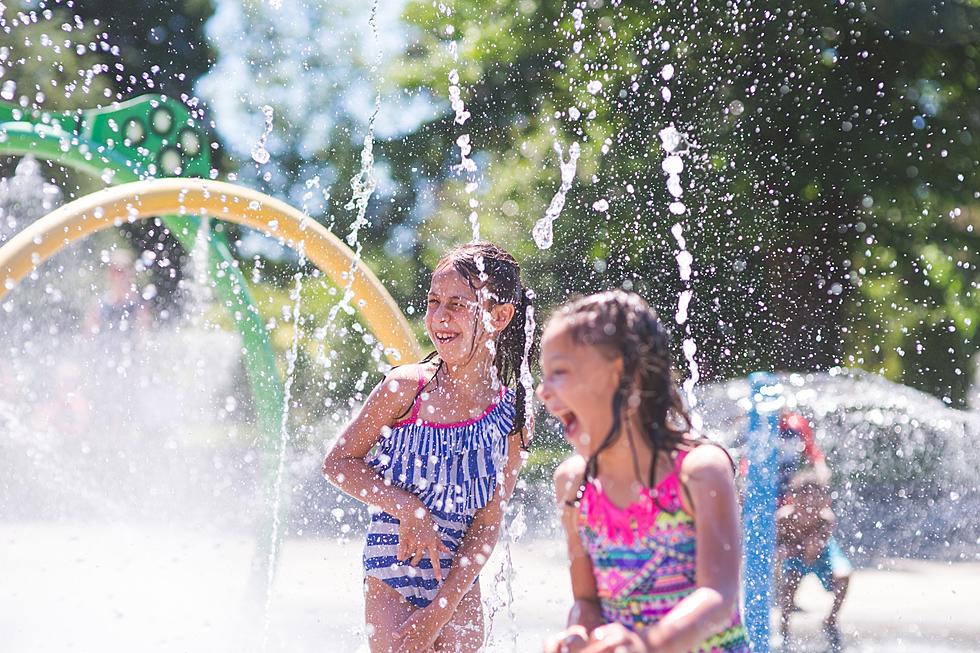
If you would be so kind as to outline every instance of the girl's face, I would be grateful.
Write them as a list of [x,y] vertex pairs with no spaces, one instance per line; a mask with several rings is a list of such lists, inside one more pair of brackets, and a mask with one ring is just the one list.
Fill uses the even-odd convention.
[[437,269],[433,274],[427,298],[427,307],[424,321],[426,330],[440,358],[449,365],[460,365],[490,354],[486,343],[508,324],[514,313],[514,307],[510,304],[498,304],[489,309],[489,315],[485,324],[484,313],[476,293],[464,277],[450,266]]
[[611,358],[596,347],[575,342],[563,323],[552,321],[545,330],[541,343],[541,356],[542,378],[536,392],[548,411],[562,422],[566,438],[580,455],[589,458],[602,442],[613,423],[612,404],[623,370],[622,358]]

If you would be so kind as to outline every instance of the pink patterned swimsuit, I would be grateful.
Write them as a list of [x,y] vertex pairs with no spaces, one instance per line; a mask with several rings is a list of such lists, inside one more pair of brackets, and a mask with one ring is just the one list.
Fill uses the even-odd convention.
[[[608,623],[617,622],[635,631],[655,624],[696,588],[696,535],[694,518],[683,509],[678,471],[687,451],[678,451],[674,468],[652,491],[644,487],[640,500],[623,509],[613,504],[594,481],[586,481],[579,504],[579,533],[591,560],[599,596],[603,619]],[[712,636],[691,652],[699,653],[751,653],[751,647],[737,609],[726,628]]]

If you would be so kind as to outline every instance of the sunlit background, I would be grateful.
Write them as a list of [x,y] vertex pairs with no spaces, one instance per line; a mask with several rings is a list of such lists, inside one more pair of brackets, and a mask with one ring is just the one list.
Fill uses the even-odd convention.
[[[0,246],[58,206],[127,180],[124,173],[91,171],[66,160],[103,141],[66,138],[50,155],[14,148],[10,125],[69,114],[65,124],[88,124],[84,110],[107,109],[137,97],[165,95],[187,111],[209,164],[188,174],[192,143],[180,141],[175,166],[138,169],[136,177],[188,175],[231,182],[282,199],[334,232],[376,273],[427,347],[420,319],[430,269],[448,247],[480,236],[514,252],[538,298],[538,320],[569,295],[617,286],[640,291],[673,327],[677,373],[707,434],[737,448],[743,442],[750,406],[747,373],[778,372],[787,403],[811,419],[832,471],[840,540],[857,568],[840,622],[850,651],[976,651],[980,626],[972,608],[980,602],[980,388],[977,384],[980,311],[980,6],[970,1],[815,2],[456,0],[156,0],[12,1],[0,7]],[[214,219],[181,240],[161,218],[111,228],[66,247],[0,299],[0,651],[357,651],[363,644],[360,552],[367,511],[329,487],[318,472],[324,451],[389,365],[378,339],[339,288],[284,241]],[[554,466],[570,450],[542,412],[521,488],[498,550],[482,576],[492,651],[537,651],[545,635],[562,627],[571,597],[548,483]],[[276,393],[258,399],[237,314],[222,295],[207,248],[226,240],[271,347]],[[819,624],[830,597],[804,584],[798,651],[825,651]]]

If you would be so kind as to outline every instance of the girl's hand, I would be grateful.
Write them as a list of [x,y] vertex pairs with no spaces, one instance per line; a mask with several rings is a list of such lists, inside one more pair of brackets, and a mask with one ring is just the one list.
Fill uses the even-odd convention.
[[588,642],[588,634],[584,626],[578,625],[574,625],[569,627],[563,632],[551,636],[546,640],[544,648],[544,653],[580,653],[584,648]]
[[640,636],[618,623],[611,623],[599,627],[594,630],[587,646],[581,649],[581,653],[650,653],[646,645]]
[[408,562],[413,566],[418,566],[425,557],[429,558],[432,564],[435,577],[441,582],[443,578],[439,556],[439,551],[452,555],[452,551],[443,543],[429,512],[421,505],[405,515],[399,515],[399,541],[397,555],[399,560]]
[[452,613],[443,609],[435,609],[435,603],[427,607],[415,610],[412,615],[401,627],[395,638],[392,650],[407,653],[421,653],[431,650],[442,629],[451,617]]

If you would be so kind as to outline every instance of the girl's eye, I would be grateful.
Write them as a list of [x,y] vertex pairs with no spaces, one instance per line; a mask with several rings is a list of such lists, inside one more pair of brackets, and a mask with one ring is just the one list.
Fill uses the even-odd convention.
[[438,304],[438,300],[434,299],[428,299],[427,301],[427,305],[429,306],[433,306]]

